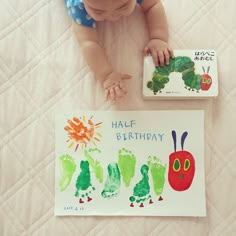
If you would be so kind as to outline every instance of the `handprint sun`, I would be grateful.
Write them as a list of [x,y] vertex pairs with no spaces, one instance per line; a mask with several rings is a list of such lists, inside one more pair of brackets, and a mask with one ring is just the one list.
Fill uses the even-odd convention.
[[92,122],[93,116],[88,119],[84,116],[79,118],[74,116],[72,120],[67,120],[68,125],[64,127],[65,131],[67,131],[69,139],[66,141],[69,143],[68,147],[71,148],[75,145],[75,150],[76,152],[78,148],[84,149],[88,144],[92,144],[96,147],[96,142],[100,142],[100,137],[102,137],[102,136],[98,131],[97,133],[97,129],[101,126],[102,122],[100,122],[96,124],[94,124],[93,120]]

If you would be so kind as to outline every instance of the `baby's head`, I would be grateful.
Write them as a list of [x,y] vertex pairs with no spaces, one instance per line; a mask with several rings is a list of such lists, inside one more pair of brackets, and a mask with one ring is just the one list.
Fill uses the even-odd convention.
[[88,13],[95,21],[101,21],[106,20],[113,21],[117,20],[122,16],[126,16],[130,15],[133,11],[135,7],[136,3],[136,0],[83,0],[83,2]]

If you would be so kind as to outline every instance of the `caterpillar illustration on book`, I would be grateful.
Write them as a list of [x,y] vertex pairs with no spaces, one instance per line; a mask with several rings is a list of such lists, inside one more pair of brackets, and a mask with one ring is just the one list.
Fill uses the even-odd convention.
[[152,90],[154,95],[158,94],[156,93],[161,93],[162,89],[164,89],[166,85],[170,80],[169,77],[172,72],[177,72],[182,73],[182,79],[184,83],[186,89],[190,91],[195,91],[199,92],[200,90],[204,91],[208,91],[210,88],[212,84],[212,79],[210,75],[209,76],[210,67],[208,66],[206,71],[202,65],[203,73],[205,74],[200,75],[195,72],[195,64],[191,59],[190,57],[184,56],[178,56],[170,59],[169,65],[160,66],[156,67],[153,73],[152,80],[147,82],[146,86],[151,90]]

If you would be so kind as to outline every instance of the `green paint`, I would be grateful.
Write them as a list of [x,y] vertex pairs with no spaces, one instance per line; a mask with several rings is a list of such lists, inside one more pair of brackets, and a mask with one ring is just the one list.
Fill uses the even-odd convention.
[[131,196],[130,199],[131,202],[134,202],[135,201],[135,197],[133,196]]
[[91,148],[89,149],[84,151],[84,154],[86,158],[89,163],[90,166],[95,174],[96,179],[101,183],[103,182],[103,170],[102,166],[101,166],[99,161],[96,160],[89,154],[100,153],[102,152],[98,149],[96,148],[93,149]]
[[166,165],[162,164],[160,160],[160,159],[155,156],[148,158],[148,165],[151,173],[153,185],[153,188],[156,195],[158,196],[162,194],[165,182],[165,179]]
[[177,172],[179,170],[180,166],[179,160],[177,158],[174,162],[174,168]]
[[108,166],[108,175],[105,184],[104,188],[101,194],[104,198],[112,198],[112,197],[117,195],[119,191],[120,187],[120,172],[117,163],[110,163]]
[[152,80],[147,82],[147,88],[148,88],[153,91],[154,95],[162,91],[165,87],[168,82],[169,84],[169,77],[172,72],[177,72],[182,73],[182,78],[185,85],[188,89],[193,91],[195,90],[199,91],[201,88],[201,77],[200,75],[195,73],[195,64],[191,59],[191,58],[184,56],[177,56],[179,57],[171,58],[171,60],[170,58],[169,65],[160,66],[156,67],[153,73]]
[[131,180],[134,176],[135,174],[136,158],[132,152],[127,150],[124,148],[123,148],[119,150],[118,155],[118,164],[121,175],[123,177],[123,181],[126,187],[128,187],[130,184]]
[[76,165],[73,158],[69,155],[65,154],[65,155],[60,156],[60,165],[62,174],[59,181],[59,185],[60,191],[64,191],[69,185],[73,176],[74,173],[76,169]]
[[184,169],[187,170],[189,168],[190,164],[189,160],[185,160],[185,164]]
[[89,162],[87,161],[83,161],[83,159],[80,163],[80,167],[81,171],[77,178],[76,185],[76,191],[75,196],[78,197],[79,195],[79,191],[84,191],[88,190],[89,187],[92,187],[93,191],[94,189],[91,184],[91,177],[89,167]]
[[151,198],[150,194],[150,189],[148,173],[149,168],[148,166],[144,164],[141,168],[142,179],[136,184],[133,190],[133,196],[130,197],[130,201],[132,202],[136,201],[138,203],[143,202],[150,198]]

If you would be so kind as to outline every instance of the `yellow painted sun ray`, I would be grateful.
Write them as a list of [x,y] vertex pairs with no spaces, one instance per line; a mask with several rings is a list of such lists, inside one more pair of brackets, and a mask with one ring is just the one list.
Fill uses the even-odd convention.
[[100,123],[95,124],[95,127],[98,128],[101,126],[102,122],[98,122]]
[[95,135],[101,137],[103,137],[101,136],[103,135],[98,132],[96,132]]
[[74,142],[70,142],[72,143],[69,143],[68,148],[71,148],[74,144]]
[[83,142],[81,146],[83,146],[80,148],[84,149],[85,148],[85,144]]

